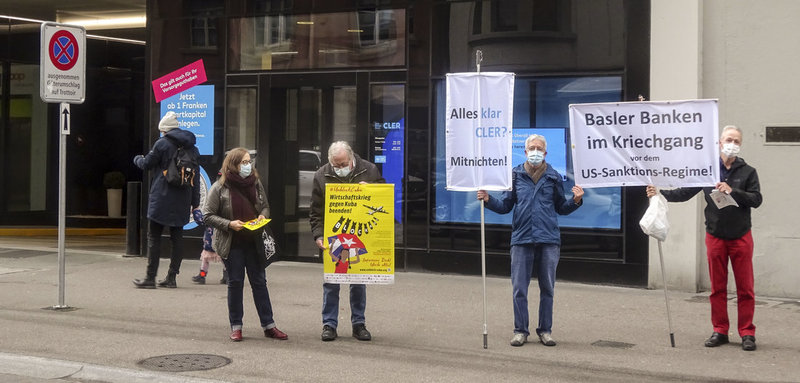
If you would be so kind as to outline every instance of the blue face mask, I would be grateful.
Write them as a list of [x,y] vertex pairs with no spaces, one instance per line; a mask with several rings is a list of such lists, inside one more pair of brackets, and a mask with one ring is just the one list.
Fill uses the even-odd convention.
[[239,174],[242,178],[246,178],[251,174],[252,170],[252,164],[241,164]]
[[541,164],[544,158],[544,153],[541,151],[537,150],[533,150],[533,151],[528,152],[527,159],[529,163],[533,165],[537,165]]

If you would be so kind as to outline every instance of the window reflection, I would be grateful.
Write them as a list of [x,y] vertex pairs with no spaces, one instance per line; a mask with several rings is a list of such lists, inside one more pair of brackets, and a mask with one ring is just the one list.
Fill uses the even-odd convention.
[[[569,149],[569,136],[568,105],[575,103],[608,102],[620,101],[622,94],[622,81],[620,76],[601,77],[567,77],[543,79],[519,78],[515,79],[514,100],[514,140],[512,144],[512,165],[517,165],[525,161],[523,150],[525,137],[533,133],[544,135],[548,143],[547,161],[565,178],[564,190],[570,190],[574,184]],[[438,223],[480,223],[480,204],[475,198],[473,193],[446,191],[445,134],[445,85],[443,81],[436,84],[436,168],[434,186],[434,221]],[[559,226],[564,227],[620,230],[621,226],[621,211],[622,189],[617,187],[585,189],[584,205],[569,216],[558,216]],[[500,215],[486,210],[485,222],[491,224],[511,224],[512,214]]]
[[386,10],[365,10],[349,12],[296,15],[272,15],[231,19],[230,24],[229,66],[232,71],[259,70],[283,70],[321,68],[401,66],[405,64],[405,9],[390,9]]

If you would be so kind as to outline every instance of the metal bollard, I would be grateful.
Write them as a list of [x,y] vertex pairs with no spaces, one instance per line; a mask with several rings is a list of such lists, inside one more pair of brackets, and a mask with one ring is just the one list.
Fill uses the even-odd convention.
[[141,256],[140,226],[140,196],[142,183],[137,181],[127,183],[127,192],[126,225],[126,256]]

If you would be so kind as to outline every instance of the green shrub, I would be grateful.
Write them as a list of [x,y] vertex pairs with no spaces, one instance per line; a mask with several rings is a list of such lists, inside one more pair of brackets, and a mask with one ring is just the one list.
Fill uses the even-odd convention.
[[124,186],[126,181],[123,173],[119,171],[112,171],[104,174],[103,180],[103,184],[105,188],[110,189],[122,189]]

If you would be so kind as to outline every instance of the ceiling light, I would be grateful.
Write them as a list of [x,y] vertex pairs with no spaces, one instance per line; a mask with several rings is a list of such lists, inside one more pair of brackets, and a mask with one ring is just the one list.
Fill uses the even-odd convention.
[[87,29],[105,29],[128,28],[144,28],[146,25],[146,16],[135,16],[131,17],[106,18],[86,19],[68,19],[65,18],[59,21],[66,24],[83,26]]

